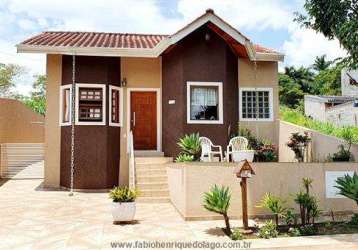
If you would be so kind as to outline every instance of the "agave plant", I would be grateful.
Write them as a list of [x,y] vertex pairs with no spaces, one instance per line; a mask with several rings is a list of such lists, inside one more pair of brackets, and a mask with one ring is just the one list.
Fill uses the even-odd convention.
[[186,135],[182,138],[179,140],[178,145],[181,148],[182,152],[188,155],[192,155],[194,158],[194,160],[197,160],[199,157],[201,149],[199,138],[199,133],[192,133],[194,134]]
[[334,186],[340,191],[338,193],[356,202],[357,206],[358,204],[358,178],[357,171],[356,173],[355,171],[353,176],[348,175],[348,174],[343,177],[339,177],[336,181],[336,184],[338,185]]
[[194,159],[193,155],[190,155],[185,153],[181,153],[176,157],[175,162],[192,162]]
[[260,202],[257,207],[259,207],[264,208],[269,210],[274,214],[275,218],[275,224],[278,225],[279,217],[283,217],[287,209],[288,208],[284,207],[285,201],[283,201],[280,197],[272,195],[271,193],[266,193]]
[[206,192],[204,195],[204,203],[203,205],[206,210],[217,213],[222,215],[224,218],[225,223],[226,227],[226,232],[229,236],[232,234],[228,215],[227,214],[230,205],[231,195],[229,188],[224,186],[220,187],[219,188],[216,184],[211,188],[210,192]]

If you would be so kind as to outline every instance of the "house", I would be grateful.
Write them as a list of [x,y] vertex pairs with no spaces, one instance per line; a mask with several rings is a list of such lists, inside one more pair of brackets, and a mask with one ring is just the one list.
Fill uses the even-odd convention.
[[172,35],[131,34],[84,32],[44,32],[24,41],[16,46],[19,53],[47,53],[47,73],[48,77],[47,96],[45,175],[45,186],[70,186],[70,180],[72,83],[75,82],[75,174],[74,187],[78,189],[101,188],[109,188],[119,184],[128,184],[128,168],[127,139],[131,130],[134,136],[134,149],[138,151],[163,152],[165,156],[175,157],[179,150],[177,146],[178,139],[185,134],[196,132],[211,138],[213,142],[226,147],[230,135],[237,131],[238,126],[248,127],[261,136],[269,139],[274,143],[278,141],[278,62],[285,58],[282,54],[255,44],[209,9],[201,16]]
[[323,96],[305,95],[304,99],[304,103],[305,115],[310,117],[316,120],[324,122],[329,122],[338,126],[357,126],[358,122],[358,101],[357,103],[358,95],[358,70],[351,70],[343,69],[341,72],[341,86],[342,96]]

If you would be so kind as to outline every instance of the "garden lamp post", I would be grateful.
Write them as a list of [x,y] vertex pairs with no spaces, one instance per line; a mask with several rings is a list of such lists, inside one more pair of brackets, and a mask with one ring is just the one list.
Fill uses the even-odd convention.
[[242,201],[242,216],[243,220],[244,230],[247,231],[249,230],[248,223],[248,215],[247,196],[247,178],[251,178],[255,173],[248,161],[245,159],[240,169],[236,171],[236,177],[241,178],[240,187],[241,185]]

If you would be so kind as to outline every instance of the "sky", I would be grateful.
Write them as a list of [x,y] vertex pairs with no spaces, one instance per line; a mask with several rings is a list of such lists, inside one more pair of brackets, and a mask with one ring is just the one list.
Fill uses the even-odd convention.
[[19,80],[17,90],[20,94],[28,94],[31,89],[31,85],[33,81],[33,75],[40,74],[45,74],[45,56],[40,54],[17,54],[15,45],[24,40],[43,31],[101,31],[137,33],[171,34],[204,13],[206,9],[211,8],[222,18],[254,42],[266,47],[274,49],[285,54],[285,61],[279,65],[280,69],[286,66],[310,66],[316,56],[326,54],[329,60],[345,55],[345,51],[340,48],[338,41],[334,40],[330,41],[314,31],[301,27],[293,21],[295,12],[304,12],[303,8],[304,0],[135,0],[15,0],[0,0],[0,63],[15,63],[27,68],[27,75]]

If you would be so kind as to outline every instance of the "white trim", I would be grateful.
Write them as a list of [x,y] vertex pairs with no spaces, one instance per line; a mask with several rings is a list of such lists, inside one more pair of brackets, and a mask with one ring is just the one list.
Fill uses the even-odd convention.
[[[60,86],[60,90],[59,111],[59,125],[62,126],[67,126],[71,125],[72,115],[72,88],[71,84],[66,84],[68,85],[62,85]],[[70,99],[68,104],[69,106],[69,121],[67,122],[63,122],[63,111],[64,113],[63,107],[64,109],[63,105],[64,91],[65,89],[69,89],[70,91]]]
[[[274,121],[273,99],[273,88],[269,87],[268,88],[262,87],[258,88],[242,87],[243,88],[239,88],[239,121],[250,121],[265,122],[270,121],[270,122]],[[268,91],[269,93],[269,104],[270,114],[270,118],[243,118],[242,115],[242,91]]]
[[[109,117],[109,126],[122,127],[123,125],[123,109],[124,111],[123,104],[124,104],[123,99],[123,88],[111,85],[109,85],[109,107],[108,111]],[[118,123],[112,122],[112,90],[116,90],[119,91],[119,121]]]
[[[222,82],[203,82],[187,81],[187,124],[223,124],[223,91]],[[218,113],[219,119],[214,121],[210,120],[191,120],[190,117],[190,90],[191,86],[214,86],[218,87],[219,107],[219,115]]]
[[[152,92],[156,92],[157,101],[156,99],[157,107],[157,151],[161,153],[161,140],[162,136],[161,129],[161,89],[159,88],[125,88],[127,89],[126,93],[127,97],[127,134],[129,134],[130,130],[130,119],[131,109],[130,111],[131,103],[131,92],[143,92],[147,91]],[[149,150],[147,151],[151,151],[153,150]]]
[[[76,83],[76,96],[75,109],[76,113],[75,118],[75,124],[78,125],[106,125],[106,85],[104,84],[90,84],[80,83]],[[101,88],[103,97],[102,100],[102,121],[100,122],[85,122],[79,121],[79,117],[78,113],[79,107],[79,88]]]

